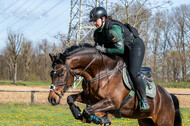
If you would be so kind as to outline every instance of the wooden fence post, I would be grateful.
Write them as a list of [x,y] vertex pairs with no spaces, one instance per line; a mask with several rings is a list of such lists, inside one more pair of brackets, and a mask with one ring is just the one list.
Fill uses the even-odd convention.
[[31,102],[33,105],[35,97],[35,95],[34,97],[35,91],[31,91]]

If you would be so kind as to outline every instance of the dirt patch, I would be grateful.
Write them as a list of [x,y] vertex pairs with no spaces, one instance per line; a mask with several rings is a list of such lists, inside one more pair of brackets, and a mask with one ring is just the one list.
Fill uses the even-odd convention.
[[[3,103],[8,103],[12,102],[17,103],[30,103],[31,101],[31,92],[0,92],[0,102]],[[45,91],[49,90],[49,86],[23,86],[5,85],[1,85],[0,88],[0,90],[41,90]],[[49,93],[50,92],[36,92],[35,95],[35,100],[34,102],[38,104],[49,104],[48,100],[47,100]],[[190,107],[190,95],[176,95],[178,98],[180,103],[180,107]],[[190,93],[190,89],[174,88],[166,88],[166,90],[170,93]],[[71,94],[72,93],[66,93],[61,100],[61,105],[65,105],[67,104],[66,101],[67,96]],[[74,90],[73,88],[72,90]]]
[[[180,107],[190,107],[190,95],[176,95],[179,101]],[[170,93],[190,93],[190,88],[164,88]]]
[[[0,103],[11,103],[9,102],[16,103],[31,103],[31,92],[0,92]],[[1,85],[0,88],[0,90],[26,90],[24,91],[31,90],[36,90],[45,91],[49,91],[49,86],[23,86],[7,85]],[[40,104],[51,104],[48,102],[48,98],[49,92],[35,92],[34,97],[35,95],[34,101],[35,103]],[[67,96],[71,94],[72,93],[66,93],[62,98],[60,103],[61,105],[65,105],[67,104],[66,100]]]

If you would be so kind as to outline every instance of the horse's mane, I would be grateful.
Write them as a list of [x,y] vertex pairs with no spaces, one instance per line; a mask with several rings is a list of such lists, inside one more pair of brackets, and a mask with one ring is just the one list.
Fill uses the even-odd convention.
[[79,45],[74,45],[70,47],[69,47],[64,51],[63,55],[66,57],[67,57],[79,52],[86,51],[84,50],[91,48],[89,49],[94,49],[94,46],[91,45],[86,43],[87,44]]
[[[56,56],[56,60],[57,59],[55,62],[55,63],[59,63],[61,59],[62,64],[63,63],[65,63],[67,57],[68,57],[77,53],[82,52],[83,54],[83,52],[87,54],[90,52],[88,51],[94,52],[92,51],[97,51],[94,46],[91,45],[86,43],[87,44],[79,45],[74,45],[65,49],[66,50],[62,53],[58,53]],[[116,56],[112,54],[104,53],[103,54],[101,53],[102,56],[104,55],[114,60],[116,60]]]

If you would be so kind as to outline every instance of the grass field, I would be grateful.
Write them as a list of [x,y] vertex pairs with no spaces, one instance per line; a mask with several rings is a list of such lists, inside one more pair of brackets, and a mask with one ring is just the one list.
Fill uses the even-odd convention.
[[[76,120],[75,120],[70,111],[68,106],[60,106],[42,105],[22,104],[15,103],[5,104],[0,103],[0,126],[27,126],[54,126],[52,125],[61,126],[95,126],[95,124],[85,124],[80,121]],[[112,120],[112,125],[115,126],[138,126],[137,121],[138,120],[123,118],[119,118],[121,119],[116,119]],[[190,108],[182,108],[181,111],[183,118],[183,126],[189,126],[190,124]],[[84,105],[79,107],[84,108]]]
[[[50,85],[50,82],[45,82],[31,81],[19,81],[15,84],[17,85],[28,86],[33,86],[40,85],[38,86],[42,85],[40,86],[45,85]],[[16,85],[12,82],[14,81],[6,81],[0,80],[0,85]]]

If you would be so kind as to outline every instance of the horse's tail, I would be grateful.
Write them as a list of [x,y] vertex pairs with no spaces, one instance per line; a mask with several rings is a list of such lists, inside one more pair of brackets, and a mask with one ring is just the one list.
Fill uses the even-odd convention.
[[174,94],[170,94],[173,100],[175,108],[175,115],[174,126],[181,126],[182,125],[181,112],[180,114],[179,103],[178,99]]

